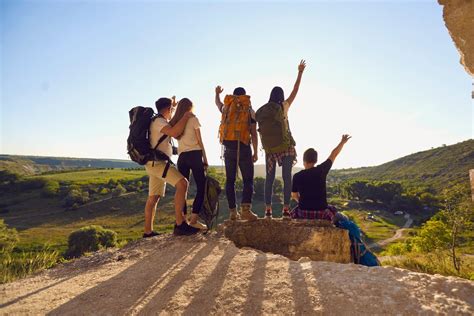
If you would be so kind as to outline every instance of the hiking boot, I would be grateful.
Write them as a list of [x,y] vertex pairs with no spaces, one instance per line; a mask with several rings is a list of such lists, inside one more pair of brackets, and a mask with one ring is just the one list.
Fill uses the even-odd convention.
[[191,223],[190,221],[189,226],[202,230],[206,230],[208,229],[206,225],[198,221],[195,223]]
[[230,221],[231,220],[239,220],[241,219],[241,215],[240,214],[236,209],[237,208],[232,208],[234,209],[230,209],[229,214]]
[[155,231],[151,231],[153,232],[146,234],[148,233],[144,233],[143,236],[143,238],[147,238],[157,236],[162,234],[160,233]]
[[282,219],[285,220],[291,220],[291,215],[288,208],[284,208],[282,214]]
[[254,221],[258,219],[258,216],[254,213],[251,210],[251,205],[249,204],[242,204],[241,207],[241,219],[244,220],[250,221]]
[[186,221],[183,221],[181,225],[178,225],[175,223],[173,234],[177,236],[186,236],[196,234],[201,231],[199,229],[188,225]]

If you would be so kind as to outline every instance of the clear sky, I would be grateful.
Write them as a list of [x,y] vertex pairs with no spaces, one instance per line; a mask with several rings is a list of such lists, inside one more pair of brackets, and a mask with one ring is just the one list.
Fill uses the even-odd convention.
[[[287,1],[283,2],[260,1],[230,2],[225,1],[173,2],[139,1],[5,1],[1,2],[1,153],[14,154],[127,159],[128,110],[135,105],[152,106],[157,98],[164,96],[189,97],[194,103],[196,113],[202,124],[202,132],[210,163],[221,164],[217,132],[220,116],[214,104],[214,87],[220,83],[228,94],[237,86],[245,87],[256,109],[267,102],[272,86],[281,85],[288,97],[296,77],[298,61],[304,57],[308,65],[297,97],[289,113],[290,125],[297,144],[300,166],[303,151],[310,146],[316,148],[324,160],[344,132],[354,135],[335,164],[336,168],[376,165],[418,151],[473,138],[472,81],[459,63],[459,57],[442,19],[442,8],[436,1],[306,2]],[[261,155],[258,163],[265,163]]]

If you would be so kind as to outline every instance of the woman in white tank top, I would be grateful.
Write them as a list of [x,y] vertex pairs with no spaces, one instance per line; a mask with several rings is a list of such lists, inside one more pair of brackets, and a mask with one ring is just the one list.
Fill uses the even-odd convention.
[[[198,221],[198,216],[204,200],[204,191],[206,178],[205,174],[208,164],[206,155],[200,132],[200,124],[198,118],[195,116],[189,119],[182,134],[178,138],[178,152],[179,156],[177,166],[181,174],[189,180],[191,170],[196,184],[197,190],[193,204],[193,208],[189,224],[194,227],[201,229],[206,229],[206,226]],[[178,103],[175,114],[169,123],[172,126],[177,123],[186,112],[192,111],[193,107],[193,103],[187,98],[183,98]],[[186,205],[183,211],[186,215]]]

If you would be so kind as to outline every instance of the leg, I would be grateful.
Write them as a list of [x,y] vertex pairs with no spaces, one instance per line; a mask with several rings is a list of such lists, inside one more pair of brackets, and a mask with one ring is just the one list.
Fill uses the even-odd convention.
[[[180,154],[178,160],[177,164],[178,170],[188,181],[189,183],[190,174],[189,157],[188,153],[185,152]],[[183,208],[183,212],[185,218],[186,217],[187,211],[186,201],[185,204]]]
[[145,210],[145,216],[144,233],[146,234],[150,234],[153,230],[153,225],[156,209],[156,207],[159,201],[160,197],[159,195],[151,195],[153,196],[148,196],[146,203]]
[[160,198],[165,195],[166,183],[158,175],[157,168],[152,166],[152,164],[148,164],[144,166],[149,177],[149,195],[146,202],[145,209],[145,224],[144,230],[145,234],[149,234],[153,232],[153,225],[156,209],[157,204]]
[[193,209],[190,221],[190,225],[197,228],[207,228],[202,224],[198,222],[198,217],[202,207],[204,200],[205,186],[206,178],[204,169],[204,165],[202,159],[202,151],[192,151],[192,160],[191,167],[194,179],[196,183],[197,190],[195,198],[193,204]]
[[277,165],[276,161],[271,171],[268,162],[267,157],[265,157],[266,165],[266,169],[265,190],[265,200],[266,208],[267,210],[271,210],[272,199],[273,191],[273,184],[274,182]]
[[252,204],[252,197],[254,189],[254,165],[252,159],[252,154],[250,148],[246,149],[241,148],[239,162],[239,167],[242,175],[243,183],[242,204]]
[[237,163],[236,159],[237,151],[225,148],[224,156],[225,160],[226,180],[226,194],[228,202],[228,206],[231,210],[236,208],[236,203],[235,184],[237,167],[236,164]]
[[284,185],[284,209],[289,209],[290,200],[291,196],[291,184],[292,180],[291,176],[294,157],[293,159],[293,156],[285,156],[282,160],[282,173]]
[[177,225],[181,225],[185,219],[182,212],[184,207],[185,207],[186,202],[186,198],[188,187],[188,183],[189,183],[187,179],[183,177],[175,185],[176,192],[175,193],[175,211],[176,221]]

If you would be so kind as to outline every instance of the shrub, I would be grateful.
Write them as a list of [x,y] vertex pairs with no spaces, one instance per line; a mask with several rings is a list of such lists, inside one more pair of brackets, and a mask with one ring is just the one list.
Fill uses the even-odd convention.
[[73,206],[75,204],[79,204],[79,205],[87,203],[89,200],[89,193],[87,192],[83,192],[79,190],[75,189],[69,191],[64,201],[64,206],[69,207]]
[[53,197],[58,195],[60,188],[59,182],[55,181],[47,181],[45,185],[42,190],[42,195],[46,197]]
[[113,188],[113,187],[117,186],[118,183],[117,180],[113,179],[110,179],[108,182],[108,183],[109,188]]
[[66,253],[66,257],[70,258],[75,257],[79,257],[87,252],[93,252],[105,247],[114,247],[117,243],[117,235],[115,231],[109,230],[97,225],[90,225],[73,232],[69,235],[68,242],[68,249]]
[[18,241],[18,234],[15,228],[8,228],[3,219],[0,219],[0,254],[10,252],[15,246]]
[[102,188],[99,192],[100,195],[106,195],[110,193],[110,190],[109,189],[104,187],[105,188]]
[[120,195],[125,193],[127,192],[125,188],[120,184],[118,184],[114,190],[112,192],[113,196],[120,196]]

